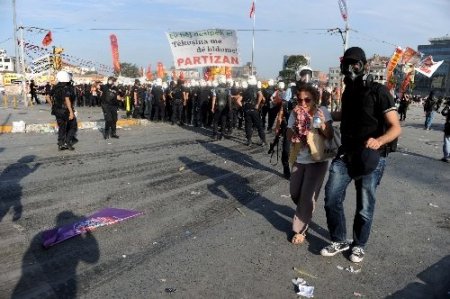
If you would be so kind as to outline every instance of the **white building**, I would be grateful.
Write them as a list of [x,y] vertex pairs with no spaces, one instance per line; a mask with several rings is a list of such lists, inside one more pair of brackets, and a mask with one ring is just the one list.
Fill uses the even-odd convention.
[[341,81],[340,67],[331,67],[329,68],[328,81],[328,86],[332,88],[339,87],[340,87]]
[[0,49],[0,72],[14,72],[15,70],[14,63],[15,65],[15,59],[12,57],[7,56],[6,50]]

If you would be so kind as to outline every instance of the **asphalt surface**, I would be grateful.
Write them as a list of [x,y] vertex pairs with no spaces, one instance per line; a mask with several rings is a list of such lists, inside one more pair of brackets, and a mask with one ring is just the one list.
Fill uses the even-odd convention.
[[[281,177],[281,165],[270,165],[266,147],[245,147],[242,131],[233,139],[211,142],[210,131],[158,123],[118,130],[121,139],[104,141],[97,130],[80,130],[75,151],[57,152],[55,134],[0,134],[0,264],[0,298],[270,298],[297,298],[291,279],[300,277],[315,287],[314,296],[318,298],[351,298],[361,296],[367,298],[450,298],[450,164],[439,161],[442,156],[443,118],[437,117],[432,131],[423,131],[423,116],[419,108],[413,106],[404,125],[398,152],[391,154],[381,185],[378,189],[375,217],[365,259],[360,265],[348,261],[348,254],[340,254],[331,258],[320,257],[319,250],[329,242],[321,194],[305,244],[296,247],[289,242],[294,205],[289,198],[288,181]],[[107,207],[141,210],[145,214],[114,225],[99,228],[92,233],[70,239],[46,250],[42,248],[40,238],[43,230],[71,222]],[[351,184],[347,191],[346,210],[348,231],[351,232],[355,193]],[[354,274],[347,270],[351,266],[359,272]]]

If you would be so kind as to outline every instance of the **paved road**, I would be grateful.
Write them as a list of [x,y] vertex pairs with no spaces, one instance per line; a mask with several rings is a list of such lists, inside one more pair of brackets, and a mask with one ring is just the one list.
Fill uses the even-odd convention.
[[[317,253],[328,241],[322,195],[306,243],[301,246],[293,246],[288,241],[294,206],[288,197],[288,182],[281,177],[281,166],[270,166],[265,149],[257,146],[250,148],[244,146],[242,132],[235,139],[211,142],[207,131],[160,124],[120,130],[120,140],[104,141],[98,131],[80,131],[75,152],[57,152],[55,135],[47,134],[0,134],[0,192],[1,196],[0,223],[0,298],[60,298],[64,297],[97,298],[157,298],[161,297],[196,298],[297,298],[291,280],[299,276],[315,287],[315,298],[350,298],[359,293],[368,298],[448,298],[450,289],[450,165],[440,161],[442,141],[441,124],[431,131],[422,130],[423,116],[418,108],[411,108],[400,143],[400,152],[392,154],[378,196],[377,210],[365,260],[361,265],[353,265],[344,254],[331,258],[323,258]],[[106,207],[142,210],[144,215],[121,223],[97,229],[94,233],[68,240],[45,251],[40,244],[40,232],[59,224],[68,223]],[[354,211],[354,191],[349,187],[346,204],[349,232]],[[352,273],[344,269],[352,265],[362,272]],[[176,289],[169,295],[168,288]],[[305,273],[300,275],[293,267]]]

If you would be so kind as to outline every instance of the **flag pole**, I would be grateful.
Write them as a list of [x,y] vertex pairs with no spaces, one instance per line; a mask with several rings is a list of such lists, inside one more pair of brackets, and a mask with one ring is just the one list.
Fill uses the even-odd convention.
[[251,65],[251,75],[253,75],[254,67],[254,58],[255,40],[255,31],[256,13],[256,0],[254,0],[253,4],[251,5],[255,5],[253,7],[254,11],[253,12],[253,21],[252,38],[252,48]]

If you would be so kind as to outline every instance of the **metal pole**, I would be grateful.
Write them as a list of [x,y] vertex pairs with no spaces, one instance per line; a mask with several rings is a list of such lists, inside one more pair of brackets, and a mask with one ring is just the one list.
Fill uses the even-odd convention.
[[349,5],[348,5],[350,0],[348,0],[347,3],[347,17],[345,21],[345,37],[344,48],[344,52],[346,51],[348,47],[349,37],[349,29],[350,31],[349,22],[349,14],[350,16],[349,9]]
[[14,40],[13,40],[15,52],[15,72],[18,73],[19,71],[19,53],[17,43],[18,39],[17,38],[17,30],[16,11],[16,0],[12,0],[13,12],[13,36]]
[[[254,67],[254,58],[255,40],[255,31],[256,13],[256,8],[255,8],[255,12],[253,14],[253,22],[252,39],[252,49],[251,66],[251,75],[253,75]],[[255,5],[256,7],[256,0],[255,1]]]
[[20,31],[20,53],[21,59],[20,57],[21,63],[21,73],[23,77],[22,79],[23,99],[25,107],[29,106],[28,105],[27,97],[26,84],[26,75],[25,64],[24,42],[23,33],[24,29],[23,26],[21,26],[19,27]]

